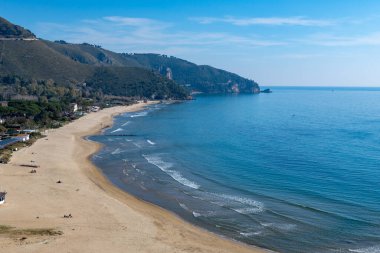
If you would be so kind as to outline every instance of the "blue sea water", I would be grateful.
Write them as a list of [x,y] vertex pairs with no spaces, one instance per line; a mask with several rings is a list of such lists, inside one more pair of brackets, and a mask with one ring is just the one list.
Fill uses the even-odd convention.
[[285,253],[342,252],[380,252],[380,89],[272,87],[274,93],[255,95],[198,95],[195,100],[177,104],[163,104],[153,105],[144,111],[124,114],[115,118],[115,124],[100,135],[90,138],[104,144],[103,149],[91,159],[115,185],[140,198],[166,208],[189,221],[221,235],[250,244]]

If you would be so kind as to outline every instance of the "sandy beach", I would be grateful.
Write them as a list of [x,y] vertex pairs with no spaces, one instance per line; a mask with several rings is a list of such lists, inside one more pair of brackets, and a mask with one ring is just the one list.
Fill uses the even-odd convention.
[[[10,163],[0,165],[0,187],[8,192],[5,204],[0,207],[0,252],[8,253],[19,252],[66,252],[180,252],[267,252],[260,249],[243,245],[214,235],[184,221],[167,211],[137,199],[113,186],[89,160],[88,158],[100,148],[100,144],[85,140],[83,137],[99,132],[103,127],[112,124],[112,116],[125,112],[141,110],[146,104],[138,104],[126,107],[115,107],[89,114],[61,128],[48,131],[47,137],[40,139],[30,147],[22,149],[14,153]],[[30,173],[31,168],[20,166],[22,164],[31,164],[32,162],[40,166],[35,173]],[[73,218],[63,218],[69,213]],[[1,230],[1,226],[13,227]],[[51,232],[40,232],[46,230]]]

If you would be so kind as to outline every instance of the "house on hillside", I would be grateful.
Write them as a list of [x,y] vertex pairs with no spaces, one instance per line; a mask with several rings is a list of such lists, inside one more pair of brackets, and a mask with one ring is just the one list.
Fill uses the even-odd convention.
[[8,101],[0,101],[0,106],[5,107],[9,106],[8,105]]

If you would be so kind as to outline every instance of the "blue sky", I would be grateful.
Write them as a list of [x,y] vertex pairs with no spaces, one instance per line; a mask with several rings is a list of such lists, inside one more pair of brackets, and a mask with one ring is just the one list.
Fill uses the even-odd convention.
[[90,42],[118,52],[152,52],[176,56],[200,64],[206,64],[225,69],[255,80],[263,85],[357,86],[380,86],[380,0],[254,0],[185,1],[171,0],[150,1],[146,0],[135,1],[65,0],[0,0],[0,16],[30,29],[41,38],[52,40],[62,39],[74,43]]

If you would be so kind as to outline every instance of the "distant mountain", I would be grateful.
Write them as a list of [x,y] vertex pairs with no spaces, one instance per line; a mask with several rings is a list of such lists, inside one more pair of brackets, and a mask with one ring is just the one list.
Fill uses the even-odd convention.
[[36,80],[45,80],[52,79],[55,83],[63,85],[86,83],[90,87],[102,90],[105,94],[165,98],[185,98],[189,91],[198,91],[210,93],[259,93],[259,87],[257,83],[226,71],[203,65],[198,65],[177,58],[154,54],[121,54],[106,50],[98,46],[85,43],[81,44],[71,44],[64,41],[55,41],[37,40],[33,33],[0,17],[0,76],[17,76],[25,79]]
[[152,54],[123,54],[126,59],[132,59],[134,60],[143,66],[154,70],[165,76],[169,77],[181,84],[189,86],[193,90],[209,93],[257,93],[259,92],[259,87],[257,83],[232,73],[206,65],[199,65],[171,56]]
[[4,38],[21,39],[35,39],[36,37],[32,32],[22,27],[11,23],[5,19],[1,17],[0,18],[0,38]]
[[204,65],[199,65],[171,56],[155,54],[120,54],[109,51],[95,45],[91,45],[86,43],[82,44],[70,44],[63,41],[56,41],[55,43],[44,41],[50,47],[77,62],[99,66],[108,66],[106,65],[117,66],[141,67],[153,70],[165,77],[172,79],[177,82],[188,87],[193,90],[209,93],[229,93],[233,92],[250,93],[255,93],[259,92],[259,87],[257,83],[229,72]]

